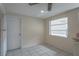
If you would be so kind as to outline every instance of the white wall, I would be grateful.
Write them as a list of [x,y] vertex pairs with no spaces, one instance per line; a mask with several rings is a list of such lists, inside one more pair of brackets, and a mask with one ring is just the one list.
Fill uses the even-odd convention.
[[23,49],[25,47],[29,47],[42,43],[44,38],[44,21],[43,20],[31,17],[22,17],[21,21],[22,19],[22,39],[23,37],[22,44]]
[[[44,39],[44,21],[41,19],[37,19],[39,18],[32,17],[21,15],[10,13],[6,15],[10,16],[8,15],[12,16],[16,16],[20,21],[21,19],[20,24],[21,30],[20,28],[21,32],[21,36],[22,34],[21,39],[22,39],[21,42],[21,47],[24,48],[29,47],[42,43]],[[15,44],[15,43],[14,42],[14,44]]]
[[[72,38],[74,38],[76,36],[76,33],[79,33],[79,19],[78,18],[79,17],[78,13],[79,11],[78,11],[79,9],[75,9],[76,10],[69,11],[64,13],[66,13],[58,14],[58,15],[52,16],[52,18],[50,17],[46,19],[45,19],[45,28],[46,30],[45,30],[45,41],[47,43],[50,44],[58,48],[71,53],[73,53],[73,39]],[[64,38],[64,37],[58,37],[58,36],[49,36],[49,34],[48,34],[48,22],[49,22],[49,20],[53,20],[58,18],[62,18],[62,17],[68,17],[68,23],[70,23],[68,24],[68,38]],[[53,18],[53,19],[52,19]]]
[[0,56],[1,54],[1,21],[2,17],[1,14],[1,10],[0,13]]

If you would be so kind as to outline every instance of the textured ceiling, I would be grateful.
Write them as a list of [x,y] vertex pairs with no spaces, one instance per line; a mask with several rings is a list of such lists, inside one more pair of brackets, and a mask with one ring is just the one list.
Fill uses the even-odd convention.
[[[75,8],[79,7],[79,4],[77,3],[53,3],[52,5],[52,9],[49,13],[47,10],[47,3],[42,3],[32,6],[30,6],[26,3],[4,3],[6,4],[2,4],[5,6],[7,14],[8,13],[14,13],[22,15],[30,16],[34,17],[43,18],[43,19],[48,17],[51,16],[64,12]],[[43,13],[41,13],[41,9],[42,10],[46,11]]]

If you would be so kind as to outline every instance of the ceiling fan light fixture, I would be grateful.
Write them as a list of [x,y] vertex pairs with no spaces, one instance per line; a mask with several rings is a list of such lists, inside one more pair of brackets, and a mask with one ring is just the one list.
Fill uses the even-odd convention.
[[41,9],[41,13],[44,13],[46,11],[42,10]]

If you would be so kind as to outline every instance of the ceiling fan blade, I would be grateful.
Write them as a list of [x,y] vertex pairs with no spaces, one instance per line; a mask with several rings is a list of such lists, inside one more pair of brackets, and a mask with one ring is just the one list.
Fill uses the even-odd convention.
[[30,6],[32,6],[40,3],[29,3]]
[[48,3],[48,11],[51,11],[52,7],[52,3]]

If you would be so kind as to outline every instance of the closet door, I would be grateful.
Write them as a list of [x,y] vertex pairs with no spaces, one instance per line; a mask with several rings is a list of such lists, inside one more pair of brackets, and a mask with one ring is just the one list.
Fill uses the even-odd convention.
[[20,38],[20,21],[18,17],[16,16],[7,15],[7,27],[8,39],[7,44],[8,42],[8,50],[16,49],[21,47],[21,43],[19,42],[21,41]]

